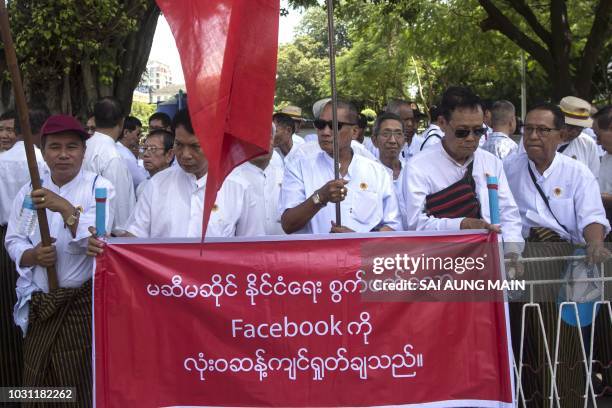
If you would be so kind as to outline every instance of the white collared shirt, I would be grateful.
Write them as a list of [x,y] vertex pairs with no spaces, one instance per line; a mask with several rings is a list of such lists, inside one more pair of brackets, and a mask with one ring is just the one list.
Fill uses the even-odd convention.
[[119,141],[117,141],[116,146],[118,151],[124,160],[132,177],[134,185],[134,189],[137,189],[140,183],[148,178],[148,172],[139,163],[136,157],[130,149],[129,149]]
[[[129,220],[124,229],[137,237],[148,238],[201,237],[203,216],[204,197],[207,175],[198,179],[192,174],[186,172],[179,166],[171,166],[153,176],[143,191]],[[258,236],[264,234],[262,219],[257,216],[256,203],[251,186],[239,178],[229,174],[218,193],[211,212],[206,237]]]
[[[295,161],[304,157],[308,157],[316,155],[324,151],[320,147],[318,140],[313,142],[307,142],[301,145],[297,148],[292,150],[285,158],[285,165],[292,161]],[[369,152],[365,146],[358,142],[352,139],[351,144],[351,148],[353,149],[353,153],[369,159],[378,162],[378,157],[374,157],[371,152]]]
[[[24,142],[21,140],[15,143],[12,148],[0,154],[0,225],[7,225],[15,197],[21,188],[26,184],[30,184],[31,181],[27,161]],[[48,172],[48,167],[44,161],[40,150],[34,145],[35,155],[41,177]]]
[[257,203],[255,207],[256,216],[264,222],[265,235],[285,235],[280,222],[280,217],[278,213],[278,207],[281,187],[283,179],[284,167],[280,167],[270,162],[264,170],[248,162],[246,162],[234,170],[233,174],[237,177],[242,178],[250,184],[253,190],[253,196]]
[[288,156],[297,149],[297,148],[305,143],[305,140],[301,137],[295,134],[292,134],[292,146],[289,152],[288,152],[286,156],[279,147],[274,148],[275,153],[284,161],[286,157],[287,156]]
[[421,151],[425,149],[435,145],[441,142],[442,138],[444,137],[444,133],[440,127],[433,122],[420,136],[420,145],[418,146],[418,150]]
[[[504,164],[508,178],[509,184],[519,206],[523,227],[523,236],[527,237],[531,227],[545,227],[553,230],[566,240],[570,240],[575,243],[585,243],[583,232],[584,228],[592,223],[598,223],[605,226],[606,234],[611,230],[604,210],[597,181],[585,165],[564,155],[557,153],[551,165],[541,175],[537,170],[534,163],[529,160],[526,153],[513,156],[513,160],[507,160]],[[530,166],[537,182],[547,197],[555,217],[569,230],[569,234],[556,222],[533,183],[527,166]]]
[[612,155],[606,152],[601,159],[600,171],[599,176],[599,182],[600,188],[602,193],[612,194]]
[[[341,204],[342,225],[358,232],[368,232],[376,227],[385,225],[395,230],[401,230],[401,223],[397,201],[393,188],[391,178],[383,166],[377,162],[354,153],[346,175],[344,179],[348,181],[346,198]],[[333,159],[326,153],[319,148],[319,152],[313,155],[307,155],[287,163],[281,193],[280,214],[290,208],[294,208],[309,198],[326,183],[334,179]],[[335,221],[335,203],[327,203],[306,225],[300,232],[319,234],[329,233],[332,225],[330,221]]]
[[507,156],[518,151],[518,145],[506,134],[502,132],[492,132],[487,139],[480,148],[494,155],[503,161]]
[[[437,230],[458,231],[463,218],[436,218],[425,213],[426,196],[441,191],[463,178],[472,159],[460,164],[451,158],[444,148],[442,142],[424,150],[414,157],[403,169],[404,174],[402,188],[402,196],[403,220],[409,230]],[[476,187],[476,196],[480,204],[481,217],[486,221],[491,222],[488,192],[486,175],[495,175],[498,180],[498,191],[500,218],[503,238],[506,243],[517,244],[505,246],[506,252],[522,252],[523,240],[521,233],[521,221],[519,211],[508,185],[501,161],[491,154],[478,148],[473,155],[473,167],[472,174]]]
[[115,188],[116,198],[114,204],[114,210],[115,218],[114,220],[113,231],[117,231],[121,225],[125,225],[134,207],[135,201],[134,184],[127,165],[117,150],[115,142],[112,137],[102,133],[96,132],[87,141],[87,147],[83,164],[84,169],[100,175],[109,180]]
[[[91,278],[93,269],[93,258],[86,255],[87,239],[90,235],[88,228],[95,225],[96,213],[95,188],[107,188],[106,223],[108,230],[112,224],[113,212],[114,188],[109,181],[93,173],[81,170],[75,178],[61,187],[56,186],[48,173],[41,178],[43,187],[59,195],[76,207],[81,206],[83,210],[79,217],[76,235],[74,239],[60,212],[46,211],[51,236],[56,239],[55,243],[57,258],[56,268],[59,287],[78,287]],[[40,266],[25,267],[19,266],[24,252],[35,247],[41,240],[38,226],[31,235],[27,236],[19,231],[21,210],[25,195],[31,192],[30,184],[26,184],[20,190],[14,199],[6,236],[6,247],[9,254],[14,261],[19,275],[17,282],[17,302],[14,312],[15,321],[25,332],[27,327],[28,305],[32,293],[36,291],[48,292],[47,269]]]
[[[579,161],[586,165],[591,171],[593,175],[597,178],[599,174],[600,161],[596,144],[591,137],[584,133],[582,133],[572,140],[562,153],[567,156]],[[567,143],[558,145],[558,149],[567,144]]]

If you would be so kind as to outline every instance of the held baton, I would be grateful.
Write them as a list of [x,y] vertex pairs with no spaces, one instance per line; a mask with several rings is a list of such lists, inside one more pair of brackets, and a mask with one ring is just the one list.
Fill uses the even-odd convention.
[[98,237],[102,237],[106,235],[106,210],[107,192],[107,188],[95,188],[96,214],[96,219],[95,221],[96,233]]

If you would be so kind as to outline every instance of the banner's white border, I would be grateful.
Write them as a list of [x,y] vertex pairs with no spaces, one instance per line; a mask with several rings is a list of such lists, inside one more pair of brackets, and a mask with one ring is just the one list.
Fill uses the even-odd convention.
[[[481,230],[439,231],[392,231],[371,233],[305,234],[279,235],[270,235],[250,237],[237,237],[225,238],[209,237],[205,238],[204,243],[260,242],[267,241],[275,242],[278,241],[306,241],[336,239],[363,239],[361,238],[374,239],[384,237],[388,238],[395,237],[411,237],[454,236],[488,234],[488,230],[481,229]],[[199,244],[203,241],[198,238],[138,238],[134,237],[124,238],[119,237],[107,239],[108,244],[153,244],[180,243]]]
[[[438,401],[434,402],[413,404],[395,405],[387,405],[373,406],[371,407],[384,408],[459,408],[467,407],[484,408],[512,408],[515,406],[511,403],[507,403],[498,401],[482,400],[447,400],[443,401]],[[163,408],[217,408],[220,406],[194,406],[192,405],[186,406],[180,405],[182,406],[169,406]]]

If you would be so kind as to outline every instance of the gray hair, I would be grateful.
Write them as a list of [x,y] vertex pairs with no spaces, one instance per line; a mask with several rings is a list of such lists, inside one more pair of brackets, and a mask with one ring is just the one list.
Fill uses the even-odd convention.
[[401,119],[399,115],[389,112],[384,112],[378,116],[375,122],[373,129],[373,136],[376,137],[379,135],[382,124],[385,120],[393,120],[397,121],[401,124],[402,132],[403,133],[405,132],[404,123]]
[[516,115],[516,111],[514,105],[510,102],[506,100],[500,100],[493,103],[491,110],[491,126],[493,127],[506,124],[512,120]]

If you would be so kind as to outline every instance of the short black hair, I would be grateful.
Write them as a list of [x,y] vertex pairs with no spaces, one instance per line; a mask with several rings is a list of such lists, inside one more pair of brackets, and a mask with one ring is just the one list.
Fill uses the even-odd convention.
[[564,127],[565,123],[565,114],[561,111],[560,107],[554,104],[550,103],[540,103],[531,108],[529,112],[536,110],[542,110],[551,112],[554,116],[554,125],[556,129],[560,129]]
[[133,116],[127,116],[124,121],[124,130],[133,131],[137,128],[142,126],[142,122],[137,118]]
[[402,132],[403,133],[405,132],[405,128],[404,123],[401,119],[400,116],[394,113],[390,112],[382,112],[376,119],[373,130],[373,136],[377,136],[380,132],[380,128],[382,124],[385,120],[393,120],[397,121],[401,124]]
[[120,101],[114,97],[109,96],[99,99],[94,106],[94,116],[97,128],[113,128],[121,123],[124,117],[124,110]]
[[153,120],[157,120],[161,121],[163,127],[167,128],[171,126],[172,120],[169,115],[163,112],[154,112],[148,119],[148,124],[150,124]]
[[596,114],[593,116],[593,120],[597,122],[598,127],[602,130],[609,130],[612,126],[612,105],[607,105],[598,110]]
[[178,111],[174,117],[172,123],[172,132],[175,133],[177,128],[182,125],[190,134],[195,134],[190,117],[189,111],[187,107]]
[[431,122],[435,122],[438,118],[438,117],[442,115],[441,110],[437,105],[432,105],[429,110],[429,113]]
[[1,114],[0,115],[0,121],[8,120],[12,119],[16,119],[17,116],[15,111],[11,109],[12,110],[8,110]]
[[278,112],[274,114],[273,115],[273,121],[283,126],[290,128],[292,133],[296,132],[295,131],[295,123],[292,117],[284,113]]
[[467,87],[462,87],[454,86],[448,88],[444,93],[442,97],[440,109],[441,109],[441,113],[448,122],[451,119],[452,112],[459,108],[468,108],[475,109],[479,108],[483,109],[481,99]]
[[[40,133],[42,126],[51,115],[50,111],[46,106],[42,105],[32,106],[29,110],[29,122],[31,131],[33,135]],[[18,136],[22,134],[21,124],[17,114],[15,121],[15,132]]]
[[156,129],[152,131],[147,135],[147,138],[155,136],[161,136],[162,138],[165,153],[172,149],[174,144],[174,134],[171,132],[164,129]]
[[361,129],[365,129],[367,126],[368,119],[367,118],[364,114],[360,113],[359,116],[358,123],[357,121],[357,126]]

